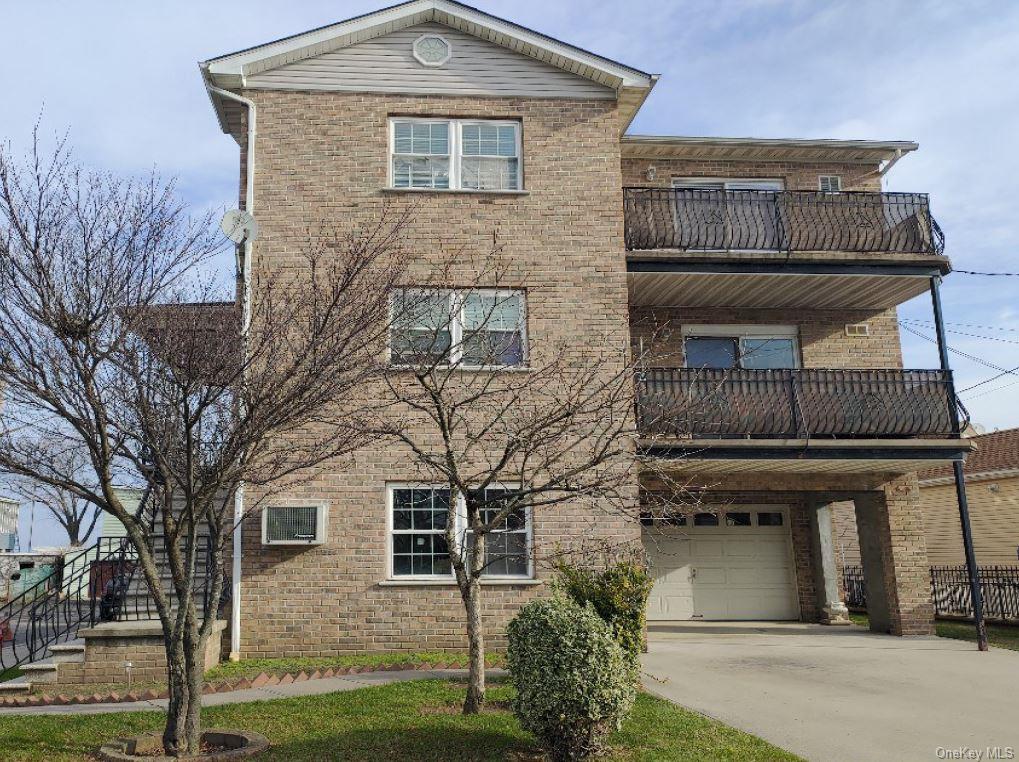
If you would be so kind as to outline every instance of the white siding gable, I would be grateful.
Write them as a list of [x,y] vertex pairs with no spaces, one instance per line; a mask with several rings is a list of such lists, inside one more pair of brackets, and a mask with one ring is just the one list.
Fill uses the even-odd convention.
[[[303,90],[331,90],[425,94],[494,96],[523,96],[610,99],[617,97],[612,89],[588,79],[493,43],[437,23],[429,22],[410,27],[367,41],[249,76],[244,85],[250,88]],[[441,67],[424,67],[411,54],[415,39],[428,32],[439,34],[452,44],[452,58]]]

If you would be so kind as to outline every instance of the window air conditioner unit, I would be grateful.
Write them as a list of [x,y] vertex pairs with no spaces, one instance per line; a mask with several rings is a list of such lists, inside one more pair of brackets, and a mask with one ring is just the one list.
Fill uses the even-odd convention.
[[327,504],[313,504],[296,506],[270,506],[263,509],[262,516],[262,543],[266,545],[300,545],[321,544],[325,542],[326,534]]

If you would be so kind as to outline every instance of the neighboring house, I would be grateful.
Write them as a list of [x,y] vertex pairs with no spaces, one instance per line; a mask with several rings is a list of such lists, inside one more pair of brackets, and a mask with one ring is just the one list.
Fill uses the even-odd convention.
[[[976,448],[965,462],[964,469],[976,561],[980,566],[1003,565],[1019,565],[1019,427],[976,436],[971,439]],[[928,561],[932,566],[965,564],[965,560],[955,484],[951,466],[943,466],[922,471],[918,475]],[[859,547],[855,530],[855,518],[849,510],[842,510],[837,517],[837,540],[845,565],[860,564]]]
[[[525,344],[596,332],[648,344],[653,333],[667,336],[659,365],[636,382],[639,412],[675,408],[672,418],[646,431],[655,451],[700,503],[681,515],[656,515],[666,486],[648,473],[634,487],[647,504],[640,524],[581,505],[527,517],[491,585],[485,616],[499,629],[549,577],[530,549],[583,538],[644,541],[656,575],[649,613],[652,624],[690,619],[843,621],[830,505],[851,500],[858,514],[873,627],[899,634],[929,634],[932,618],[917,471],[963,458],[970,445],[962,439],[950,373],[903,370],[895,307],[927,290],[950,269],[924,193],[882,193],[882,175],[918,145],[908,142],[646,136],[626,133],[658,77],[449,0],[416,0],[206,61],[200,65],[220,127],[240,145],[241,198],[251,175],[260,237],[251,247],[254,271],[291,258],[321,220],[356,221],[390,205],[417,207],[404,236],[413,251],[439,259],[446,243],[484,251],[494,236],[522,271],[515,314],[502,316]],[[245,520],[234,593],[233,656],[316,655],[346,651],[461,647],[464,613],[434,531],[403,526],[405,503],[416,500],[442,512],[441,485],[412,487],[415,471],[394,446],[369,447]],[[251,100],[257,113],[255,146],[248,146],[248,107],[232,95]]]

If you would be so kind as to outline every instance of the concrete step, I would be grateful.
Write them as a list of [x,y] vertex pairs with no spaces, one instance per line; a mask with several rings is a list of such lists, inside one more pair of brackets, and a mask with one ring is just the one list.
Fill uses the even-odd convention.
[[50,660],[55,663],[80,663],[84,662],[85,656],[85,645],[83,641],[80,642],[73,642],[55,645],[50,647]]
[[54,683],[58,681],[58,663],[47,659],[42,661],[23,665],[20,668],[25,678],[33,683]]
[[27,694],[31,692],[32,687],[32,683],[22,677],[14,680],[7,681],[0,683],[0,696]]

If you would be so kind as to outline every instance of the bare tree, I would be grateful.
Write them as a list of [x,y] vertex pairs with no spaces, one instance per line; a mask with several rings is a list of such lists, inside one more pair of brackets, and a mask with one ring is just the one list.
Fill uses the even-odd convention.
[[[75,493],[45,482],[37,482],[30,479],[14,479],[10,487],[12,493],[24,500],[40,502],[45,509],[64,530],[68,538],[68,544],[72,547],[80,547],[91,536],[102,514],[101,509]],[[61,470],[73,474],[78,474],[81,479],[88,480],[89,464],[83,450],[77,449],[65,449],[57,442],[40,444],[41,448],[54,451],[54,456],[64,459]]]
[[[584,534],[596,539],[598,531],[585,532],[584,517],[609,516],[637,522],[639,510],[637,464],[639,434],[634,415],[634,377],[642,360],[632,352],[624,325],[612,333],[580,335],[554,340],[524,336],[523,300],[525,277],[500,264],[503,255],[497,249],[476,266],[464,266],[461,253],[429,274],[423,285],[408,285],[393,296],[400,318],[394,323],[391,344],[392,364],[385,377],[385,395],[390,405],[376,426],[403,446],[421,484],[442,486],[439,501],[448,508],[438,522],[444,526],[443,544],[465,608],[470,673],[464,713],[478,713],[485,699],[484,576],[491,569],[521,573],[534,559],[521,534],[513,533],[538,513],[560,512],[575,526],[578,540],[572,547],[544,548],[547,554],[591,551],[581,547]],[[632,541],[603,535],[596,548],[602,555],[607,544]],[[445,573],[447,562],[440,556],[440,570]]]
[[[406,217],[382,210],[345,234],[310,232],[306,255],[253,269],[249,311],[196,278],[222,246],[208,216],[192,219],[167,184],[154,177],[137,183],[79,169],[62,144],[46,157],[37,140],[26,162],[12,156],[9,146],[0,153],[0,382],[8,397],[0,429],[0,473],[50,485],[115,516],[126,528],[161,622],[168,665],[169,710],[163,736],[166,753],[177,756],[199,753],[203,655],[215,621],[224,584],[224,545],[234,525],[234,495],[247,483],[264,497],[312,475],[324,463],[359,448],[368,436],[358,390],[377,373],[387,333],[388,291],[401,277],[401,233]],[[113,486],[119,482],[144,485],[147,510],[137,513],[127,510]],[[69,466],[62,454],[72,449],[86,453],[88,478]],[[209,536],[208,580],[199,576],[203,532]],[[170,586],[161,585],[160,571],[169,572]]]

